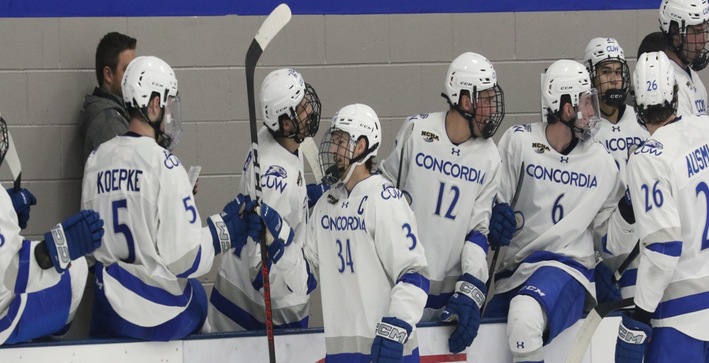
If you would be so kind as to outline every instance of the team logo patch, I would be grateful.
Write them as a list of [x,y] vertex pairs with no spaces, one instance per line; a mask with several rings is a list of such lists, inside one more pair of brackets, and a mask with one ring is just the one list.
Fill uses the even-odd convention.
[[513,128],[514,131],[512,132],[531,132],[531,125],[529,124],[525,124],[521,125],[514,125]]
[[423,113],[418,116],[422,119],[424,119],[428,118],[429,114],[427,113]]
[[434,141],[439,141],[439,136],[436,134],[429,131],[422,130],[421,135],[422,136],[424,141],[430,143]]
[[282,194],[288,183],[286,182],[287,174],[285,168],[277,165],[271,165],[263,176],[261,176],[261,188],[267,188],[272,189],[278,191]]
[[663,144],[660,142],[656,140],[652,139],[649,139],[642,145],[645,146],[658,149],[663,149]]
[[542,143],[534,142],[532,143],[532,147],[536,153],[541,154],[545,152],[546,151],[550,151],[550,148],[546,145]]
[[269,168],[264,175],[265,177],[270,176],[285,178],[287,177],[287,173],[285,169],[283,167],[276,165],[271,165],[273,166],[269,166]]

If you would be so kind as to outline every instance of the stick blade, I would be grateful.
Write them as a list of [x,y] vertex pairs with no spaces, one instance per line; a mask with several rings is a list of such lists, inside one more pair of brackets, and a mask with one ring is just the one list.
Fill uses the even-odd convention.
[[264,22],[253,39],[258,43],[262,50],[264,50],[275,36],[285,27],[291,19],[292,16],[291,11],[288,5],[283,2],[274,9]]
[[319,151],[317,146],[315,142],[312,137],[308,137],[301,143],[300,148],[314,175],[315,179],[317,183],[321,183],[323,178],[323,174],[320,167],[319,156]]
[[22,171],[20,162],[15,146],[13,139],[9,131],[8,132],[8,150],[5,156],[5,160],[10,168],[14,181],[14,188],[16,192],[20,189],[21,179],[21,173]]

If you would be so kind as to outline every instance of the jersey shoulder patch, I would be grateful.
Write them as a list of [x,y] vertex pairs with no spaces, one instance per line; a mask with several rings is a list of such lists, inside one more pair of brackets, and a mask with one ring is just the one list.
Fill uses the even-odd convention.
[[166,169],[171,170],[181,165],[179,158],[166,149],[162,149],[163,157],[163,164]]
[[663,151],[663,144],[659,141],[651,138],[646,141],[633,152],[633,155],[647,154],[653,156],[658,156],[662,155]]
[[512,129],[514,133],[523,132],[530,132],[532,131],[532,127],[531,124],[521,124],[517,125],[513,125],[512,128]]

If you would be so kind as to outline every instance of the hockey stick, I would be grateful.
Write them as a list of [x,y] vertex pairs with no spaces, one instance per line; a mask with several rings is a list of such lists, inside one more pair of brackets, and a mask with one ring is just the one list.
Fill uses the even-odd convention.
[[[510,205],[513,211],[516,205],[520,195],[520,193],[524,178],[524,168],[525,164],[522,161],[520,168],[520,173],[514,195]],[[495,251],[489,269],[488,281],[486,283],[486,288],[488,291],[488,295],[490,295],[490,287],[492,284],[493,276],[497,262],[502,246],[499,246]],[[482,311],[487,307],[487,299]]]
[[[588,314],[581,327],[567,357],[566,363],[581,363],[587,349],[596,330],[600,324],[603,318],[613,311],[634,305],[633,298],[627,298],[619,301],[614,301],[598,305]],[[640,245],[638,240],[634,248],[622,263],[612,277],[613,283],[618,281],[627,268],[638,255]]]
[[586,351],[597,328],[605,317],[612,312],[620,309],[629,307],[634,305],[634,300],[632,297],[621,300],[610,302],[598,305],[589,313],[580,329],[575,341],[571,348],[567,357],[566,363],[581,363],[584,357]]
[[[255,101],[254,79],[256,66],[261,55],[271,41],[285,26],[291,20],[291,10],[286,4],[279,4],[263,22],[250,45],[245,58],[245,67],[249,114],[250,133],[253,153],[253,167],[255,175],[255,197],[258,204],[262,197],[262,190],[260,184],[260,165],[258,161],[258,144]],[[266,324],[269,352],[269,359],[271,363],[276,363],[270,290],[269,271],[267,260],[267,248],[265,238],[261,238],[260,244],[266,320]]]
[[317,146],[312,137],[306,137],[300,145],[299,149],[301,150],[313,173],[315,179],[317,183],[322,183],[323,175],[320,165],[319,160],[319,151]]
[[[8,129],[7,133],[8,139],[8,149],[5,156],[5,161],[7,162],[14,180],[13,188],[15,192],[19,192],[21,185],[21,175],[22,171],[20,162],[13,139],[12,138],[11,134]],[[2,119],[2,123],[6,123],[4,119]]]

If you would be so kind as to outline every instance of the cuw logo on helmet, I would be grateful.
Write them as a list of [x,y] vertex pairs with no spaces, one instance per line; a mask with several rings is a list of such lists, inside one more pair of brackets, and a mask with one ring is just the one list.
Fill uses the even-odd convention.
[[264,187],[278,191],[282,194],[287,185],[285,179],[287,178],[287,174],[286,169],[282,167],[277,165],[271,165],[261,178],[261,187],[264,188]]

